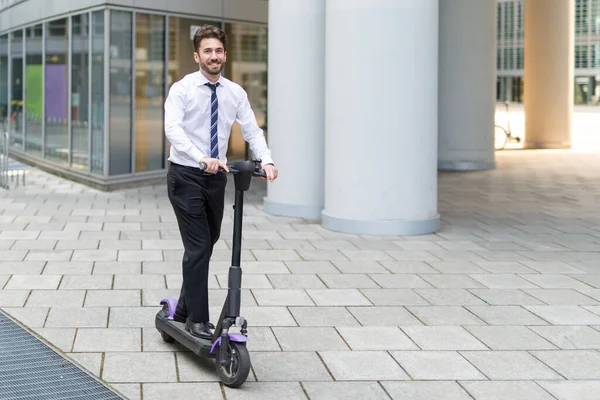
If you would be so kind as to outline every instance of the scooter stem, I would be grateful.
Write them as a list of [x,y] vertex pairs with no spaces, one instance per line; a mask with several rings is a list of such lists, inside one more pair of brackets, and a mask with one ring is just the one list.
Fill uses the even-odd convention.
[[234,214],[233,241],[232,262],[229,270],[228,285],[229,294],[228,311],[228,316],[233,317],[239,317],[241,300],[240,296],[242,272],[240,267],[241,259],[242,226],[243,216],[243,209],[244,193],[242,190],[236,189],[235,193]]
[[[228,293],[213,335],[213,341],[228,331],[229,327],[234,324],[240,313],[241,297],[241,287],[242,271],[240,266],[241,258],[242,230],[243,214],[244,192],[249,190],[251,178],[256,175],[256,162],[252,161],[235,161],[228,165],[230,171],[234,176],[235,191],[234,208],[234,218],[232,263],[229,269],[228,280]],[[241,329],[246,329],[244,325]],[[258,176],[266,176],[263,174]]]

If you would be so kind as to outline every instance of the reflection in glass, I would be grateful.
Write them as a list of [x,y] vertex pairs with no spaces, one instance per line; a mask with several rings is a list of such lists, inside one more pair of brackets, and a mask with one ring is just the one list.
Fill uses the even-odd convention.
[[205,24],[211,24],[221,28],[221,23],[199,20],[175,17],[169,17],[169,38],[168,89],[174,82],[178,81],[188,74],[198,71],[199,67],[195,62],[193,56],[194,51],[192,38],[197,28]]
[[67,163],[69,150],[68,139],[68,41],[67,17],[46,23],[46,43],[45,90],[45,157],[52,161]]
[[9,86],[8,77],[8,35],[0,35],[0,125],[5,122],[8,115],[8,84]]
[[88,99],[88,87],[89,79],[88,75],[89,57],[89,18],[88,14],[77,15],[72,17],[72,65],[71,88],[71,137],[72,142],[71,147],[71,166],[78,169],[88,169],[88,114],[89,110]]
[[[265,137],[267,133],[267,26],[233,23],[225,23],[225,29],[229,40],[227,62],[224,73],[226,77],[241,85],[247,93],[252,108],[258,121],[258,125],[265,130]],[[238,123],[233,123],[228,152],[228,158],[237,159],[251,158],[247,144],[244,140]]]
[[110,148],[109,175],[127,174],[131,172],[132,143],[131,136],[131,119],[132,45],[132,13],[123,11],[110,10],[110,71],[111,75],[110,84],[110,134],[109,143]]
[[11,91],[11,107],[10,140],[10,145],[18,148],[22,148],[23,134],[23,46],[23,30],[18,30],[10,33],[11,47],[11,52],[10,56],[11,64],[11,79],[10,83]]
[[[195,32],[199,27],[205,24],[211,24],[221,28],[221,23],[183,18],[175,17],[169,17],[169,24],[168,47],[168,64],[167,87],[170,88],[172,84],[182,79],[185,75],[195,72],[199,70],[198,64],[195,63],[193,56],[194,51],[192,38]],[[170,144],[167,140],[167,154],[169,154],[170,148]]]
[[33,155],[41,156],[42,152],[43,99],[43,91],[44,85],[42,52],[43,28],[41,24],[34,27],[29,27],[25,29],[26,35],[25,41],[26,53],[25,80],[25,151]]
[[136,81],[135,89],[136,93],[135,106],[135,172],[162,169],[164,165],[163,107],[164,103],[164,71],[165,53],[164,48],[165,18],[162,16],[137,13],[136,18],[136,71],[135,75]]
[[104,174],[104,69],[104,10],[92,12],[92,70],[91,95],[92,99],[91,116],[91,172],[98,174]]

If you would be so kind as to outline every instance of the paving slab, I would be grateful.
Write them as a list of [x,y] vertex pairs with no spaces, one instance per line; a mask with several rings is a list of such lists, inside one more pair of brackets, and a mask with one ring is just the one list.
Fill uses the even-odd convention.
[[531,354],[559,373],[567,379],[572,380],[584,380],[591,379],[596,380],[600,379],[600,352],[589,350],[561,350],[559,351],[532,351]]
[[468,326],[464,328],[493,350],[521,350],[544,349],[557,349],[554,345],[536,333],[524,326]]
[[[382,351],[345,351],[341,352],[337,351],[324,351],[319,353],[331,373],[336,381],[358,381],[381,380],[409,380],[409,377],[395,360],[391,357],[389,353]],[[369,364],[370,368],[364,368]]]
[[222,400],[223,398],[221,387],[216,383],[146,383],[142,385],[144,400],[160,400],[168,398],[175,399],[186,399],[197,398],[201,393],[202,399],[211,400]]
[[173,353],[148,352],[141,353],[133,352],[106,352],[104,360],[102,374],[102,378],[108,382],[120,383],[135,382],[177,382],[177,378],[175,361],[175,357]]
[[286,381],[290,382],[305,381],[331,381],[332,378],[319,357],[316,352],[256,352],[252,354],[252,364],[254,372],[259,381]]
[[486,323],[481,319],[464,307],[458,306],[410,306],[406,308],[420,320],[423,324],[431,326],[441,326],[445,325],[450,326],[479,325],[485,325]]
[[485,380],[489,379],[457,352],[447,351],[393,351],[392,355],[409,375],[415,380],[472,380]]
[[461,355],[486,376],[491,380],[559,380],[564,378],[525,351],[462,351]]
[[456,382],[444,381],[412,381],[408,382],[386,381],[381,384],[393,400],[428,400],[433,399],[456,400],[470,400],[474,399]]
[[457,326],[410,326],[401,328],[422,350],[487,350],[488,347],[465,329]]
[[[600,188],[597,184],[598,155],[594,153],[543,151],[496,152],[497,169],[469,174],[445,172],[438,179],[440,230],[432,234],[411,236],[354,235],[326,230],[316,221],[269,215],[262,208],[267,182],[254,181],[245,205],[242,312],[249,322],[249,348],[254,368],[242,389],[229,389],[218,384],[213,360],[202,360],[177,343],[165,343],[152,324],[161,298],[179,296],[182,253],[181,237],[163,184],[104,193],[31,168],[27,186],[0,192],[0,307],[132,399],[168,398],[179,400],[198,396],[220,399],[285,399],[354,398],[480,400],[597,399],[600,358],[600,217],[596,216]],[[232,185],[228,186],[222,232],[211,261],[209,278],[211,318],[215,319],[225,298],[231,255]]]
[[[240,388],[233,389],[225,387],[224,389],[227,400],[278,400],[282,399],[299,400],[306,400],[306,396],[299,382],[247,382]],[[185,398],[189,397],[181,397]]]
[[387,398],[386,392],[378,383],[374,382],[303,382],[304,389],[311,400],[323,400],[349,398],[358,398],[366,400],[377,400]]
[[304,351],[339,350],[348,350],[349,348],[346,343],[350,344],[347,337],[342,338],[345,328],[340,328],[336,329],[332,327],[274,327],[273,332],[280,346],[283,351]]
[[490,381],[488,382],[460,382],[461,386],[476,400],[555,400],[552,396],[541,387],[534,382],[528,381]]
[[600,381],[597,380],[593,381],[538,381],[537,383],[557,399],[560,400],[594,400],[598,398],[598,393],[600,393]]

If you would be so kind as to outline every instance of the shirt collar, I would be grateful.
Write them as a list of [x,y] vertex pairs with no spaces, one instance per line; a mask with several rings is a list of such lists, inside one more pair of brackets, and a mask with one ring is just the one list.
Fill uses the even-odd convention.
[[[211,82],[199,71],[198,71],[194,74],[196,74],[195,80],[198,86],[199,86],[206,85],[204,84]],[[223,76],[221,74],[218,81],[221,86],[225,83]]]

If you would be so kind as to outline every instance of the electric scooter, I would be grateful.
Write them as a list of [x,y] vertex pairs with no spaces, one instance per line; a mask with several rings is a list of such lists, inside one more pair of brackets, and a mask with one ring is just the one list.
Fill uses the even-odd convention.
[[[171,343],[177,341],[199,356],[206,358],[215,358],[215,366],[218,377],[227,387],[239,387],[245,382],[250,370],[250,357],[246,347],[247,337],[247,322],[244,317],[240,316],[241,288],[241,280],[242,272],[240,267],[244,192],[248,190],[253,176],[266,178],[265,172],[261,170],[260,159],[250,161],[235,161],[228,165],[229,170],[234,176],[235,190],[232,262],[228,276],[228,293],[215,329],[211,339],[205,339],[193,336],[185,328],[185,323],[175,321],[173,317],[177,304],[177,299],[169,298],[162,299],[160,303],[164,307],[156,314],[155,325],[165,342]],[[228,332],[233,327],[240,327],[240,333]],[[201,165],[201,169],[207,167]]]

